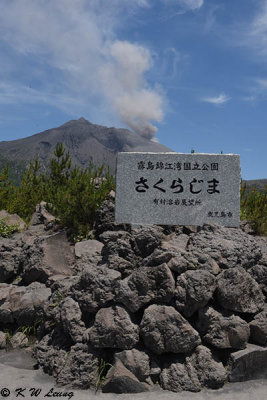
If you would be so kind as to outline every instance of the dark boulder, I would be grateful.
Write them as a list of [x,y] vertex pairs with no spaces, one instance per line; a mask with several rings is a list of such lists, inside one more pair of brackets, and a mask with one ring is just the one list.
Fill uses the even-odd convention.
[[42,367],[45,372],[53,376],[59,385],[67,385],[76,388],[86,389],[91,388],[96,388],[99,371],[99,363],[98,358],[94,351],[86,344],[79,343],[74,345],[70,348],[61,347],[65,344],[63,340],[59,341],[61,343],[54,343],[52,335],[45,335],[41,341],[36,343],[35,348],[35,356],[40,367]]
[[0,322],[2,325],[13,324],[20,326],[34,325],[37,321],[42,319],[44,314],[44,307],[48,300],[51,294],[51,290],[41,283],[35,282],[28,286],[19,286],[4,284],[0,284]]
[[106,200],[98,209],[96,215],[94,227],[95,232],[97,239],[103,232],[110,231],[123,230],[127,230],[130,228],[129,225],[115,223],[115,207],[114,202],[110,200]]
[[91,329],[90,327],[87,333],[89,341],[95,348],[109,348],[132,349],[139,340],[139,329],[137,325],[133,324],[127,311],[123,308],[119,306],[115,306],[113,307],[103,308],[98,311],[95,318],[94,324]]
[[147,384],[141,383],[131,371],[125,367],[123,363],[119,360],[117,360],[114,366],[109,370],[104,383],[102,387],[102,393],[115,393],[119,394],[124,393],[139,393],[144,392],[150,390]]
[[201,333],[203,341],[215,347],[222,349],[242,349],[246,347],[250,335],[250,331],[248,323],[239,317],[225,310],[221,313],[209,306],[208,306],[198,311],[198,317],[197,330]]
[[236,267],[223,271],[218,277],[218,285],[216,294],[217,300],[223,308],[237,312],[246,313],[256,313],[263,309],[264,303],[264,296],[258,284],[244,268],[240,267]]
[[132,245],[132,237],[130,233],[123,231],[107,231],[102,233],[100,237],[100,241],[105,244],[101,252],[106,260],[111,256],[115,255],[120,257],[132,263],[136,263],[138,258],[134,252]]
[[182,274],[178,277],[176,282],[175,303],[177,310],[181,312],[184,316],[189,317],[193,315],[195,311],[205,306],[212,297],[214,292],[216,288],[216,279],[213,274],[207,271],[203,270],[195,270],[191,271],[188,271]]
[[150,372],[150,361],[149,356],[144,352],[136,349],[133,349],[129,350],[125,350],[121,352],[115,354],[115,360],[120,360],[126,368],[130,371],[136,376],[139,381],[141,381],[145,382],[149,378]]
[[17,276],[20,273],[21,265],[22,249],[23,243],[21,239],[11,238],[2,238],[1,236],[0,241],[0,282],[5,283],[11,283]]
[[50,276],[59,275],[71,276],[73,273],[74,253],[67,239],[66,232],[62,231],[51,235],[35,237],[30,238],[23,247],[23,254],[21,260],[21,276],[25,284],[29,284],[36,281],[43,283],[45,283]]
[[229,376],[229,380],[232,382],[240,382],[261,377],[267,377],[267,348],[261,347],[253,344],[249,344],[246,349],[242,350],[232,353],[228,364]]
[[197,392],[201,390],[202,387],[206,387],[214,389],[217,389],[223,386],[227,378],[227,373],[222,363],[217,361],[209,349],[202,345],[197,347],[192,355],[183,360],[182,359],[172,362],[164,367],[160,377],[161,382],[163,389],[179,392],[185,390],[193,392]]
[[125,305],[130,311],[135,312],[147,304],[152,302],[159,303],[167,303],[167,305],[174,296],[175,286],[175,281],[169,268],[164,264],[160,266],[150,267],[143,267],[138,269],[127,278],[121,281],[117,297],[117,301]]
[[143,339],[145,344],[150,350],[156,354],[161,354],[170,352],[177,353],[188,353],[201,343],[201,341],[198,333],[180,313],[170,306],[152,305],[145,310],[140,326],[140,334]]
[[196,249],[200,250],[203,254],[207,254],[213,258],[218,264],[220,268],[232,268],[238,266],[240,266],[246,269],[256,264],[262,258],[262,252],[255,239],[241,230],[222,227],[215,225],[204,225],[200,232],[191,236],[188,246],[188,251],[192,251]]
[[70,336],[74,343],[81,342],[86,329],[83,321],[82,320],[82,314],[78,303],[68,296],[67,298],[62,301],[59,305],[59,321],[63,330],[66,334]]
[[265,305],[265,309],[254,317],[254,318],[250,323],[249,325],[251,334],[250,339],[251,342],[262,346],[266,346],[267,344],[267,305]]
[[133,245],[135,253],[140,257],[144,258],[151,254],[161,243],[163,236],[163,231],[161,227],[155,226],[146,227],[135,229],[131,231],[133,241]]
[[259,285],[266,298],[267,298],[267,265],[257,264],[248,270],[248,271],[250,274],[256,281]]
[[116,291],[116,287],[118,286],[121,275],[118,271],[106,268],[105,266],[94,266],[90,265],[92,266],[85,267],[83,271],[80,276],[78,283],[72,287],[72,295],[79,304],[84,314],[93,313],[97,312],[100,308],[105,306],[114,299]]

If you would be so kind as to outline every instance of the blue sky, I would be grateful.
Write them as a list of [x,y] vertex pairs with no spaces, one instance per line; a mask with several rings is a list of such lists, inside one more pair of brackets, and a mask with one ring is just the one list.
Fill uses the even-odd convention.
[[247,179],[267,178],[266,157],[267,139],[267,0],[29,0],[0,0],[0,140],[11,140],[27,136],[60,125],[65,122],[82,116],[94,123],[110,126],[130,128],[179,152],[190,152],[192,148],[197,152],[210,153],[236,153],[241,155],[242,178]]

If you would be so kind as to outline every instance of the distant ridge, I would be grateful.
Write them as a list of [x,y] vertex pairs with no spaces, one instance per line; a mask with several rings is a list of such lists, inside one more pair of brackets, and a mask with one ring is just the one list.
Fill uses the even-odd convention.
[[[115,173],[116,157],[117,152],[124,151],[167,152],[174,151],[161,144],[150,140],[126,129],[120,129],[112,127],[108,127],[94,124],[82,117],[79,119],[69,121],[58,127],[41,132],[25,138],[9,141],[0,141],[0,170],[8,161],[10,166],[10,174],[13,181],[18,182],[22,175],[23,169],[38,155],[43,165],[47,167],[52,157],[57,143],[62,142],[65,148],[70,154],[74,165],[82,167],[88,166],[90,161],[97,165],[105,164],[110,167],[111,171]],[[267,185],[267,179],[242,181],[246,184],[246,190],[248,191],[255,187],[259,190],[263,190],[265,185]]]
[[38,155],[43,164],[47,166],[52,156],[58,142],[62,142],[65,148],[70,154],[74,165],[82,167],[88,166],[90,161],[97,165],[103,164],[108,165],[113,173],[115,172],[116,156],[117,152],[126,151],[168,152],[172,150],[156,142],[150,140],[126,129],[119,129],[112,127],[107,127],[93,124],[82,117],[77,120],[71,120],[58,127],[47,130],[22,139],[0,142],[0,169],[8,160],[11,168],[11,174],[16,181],[19,177],[24,167]]

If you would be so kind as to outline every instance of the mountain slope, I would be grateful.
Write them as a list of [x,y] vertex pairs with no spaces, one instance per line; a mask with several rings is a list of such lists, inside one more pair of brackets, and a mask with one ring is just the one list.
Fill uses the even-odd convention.
[[112,172],[115,172],[116,156],[117,152],[124,151],[131,151],[166,152],[173,151],[159,143],[153,142],[137,134],[126,129],[109,128],[107,127],[93,124],[83,118],[70,121],[56,128],[50,129],[26,138],[10,141],[4,141],[0,142],[0,169],[9,159],[12,173],[16,175],[22,170],[21,166],[26,164],[36,156],[39,155],[40,160],[44,165],[48,165],[58,142],[62,142],[67,151],[69,152],[74,164],[82,167],[88,165],[90,161],[97,165],[105,164],[110,166]]

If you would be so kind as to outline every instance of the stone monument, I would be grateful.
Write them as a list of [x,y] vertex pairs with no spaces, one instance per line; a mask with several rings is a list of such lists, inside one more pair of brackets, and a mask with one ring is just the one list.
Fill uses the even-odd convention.
[[162,225],[202,225],[206,223],[218,224],[229,227],[239,227],[240,207],[240,183],[241,179],[240,162],[240,156],[235,154],[198,154],[122,152],[117,155],[115,219],[117,223],[125,223],[141,225],[157,224]]

